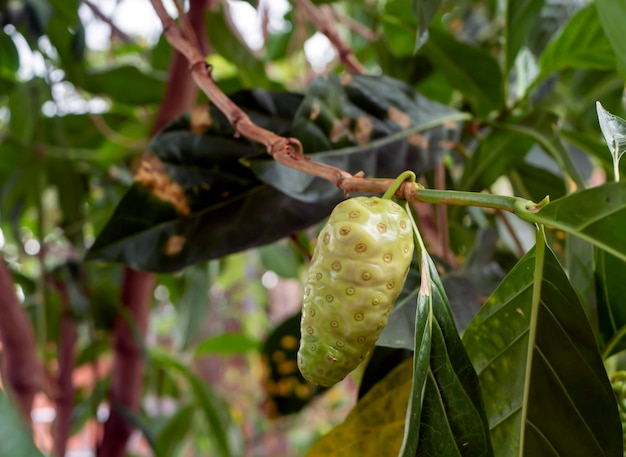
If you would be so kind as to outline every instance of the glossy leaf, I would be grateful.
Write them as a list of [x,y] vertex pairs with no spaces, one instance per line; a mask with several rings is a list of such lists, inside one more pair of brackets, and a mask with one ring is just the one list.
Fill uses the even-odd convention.
[[585,68],[608,69],[615,68],[615,54],[603,30],[598,17],[597,10],[594,4],[589,4],[576,12],[548,45],[542,54],[539,61],[541,72],[541,78],[545,78],[554,72],[569,68]]
[[606,252],[598,250],[595,261],[595,272],[598,313],[598,323],[601,339],[605,346],[603,353],[605,357],[609,356],[626,349],[626,336],[623,332],[626,325],[626,308],[623,301],[626,296],[626,282],[623,275],[626,270],[626,262]]
[[[397,80],[382,76],[353,75],[342,78],[331,75],[326,78],[317,78],[311,85],[304,100],[296,113],[292,127],[288,130],[288,135],[300,139],[307,155],[317,161],[338,167],[352,173],[364,172],[366,177],[394,177],[409,168],[419,174],[431,170],[458,137],[460,129],[459,121],[466,116],[453,109],[431,101],[414,92],[409,86]],[[260,179],[293,197],[307,202],[331,199],[338,201],[344,193],[330,182],[286,167],[264,157],[249,161],[249,165]]]
[[297,365],[297,354],[299,346],[301,313],[297,313],[283,322],[270,333],[263,346],[262,353],[262,358],[264,369],[263,387],[267,397],[263,404],[264,413],[272,419],[298,412],[304,408],[313,398],[327,389],[306,380],[299,371]]
[[[272,242],[294,232],[308,227],[326,217],[341,198],[325,200],[317,203],[307,203],[296,200],[261,182],[239,161],[243,158],[258,153],[257,147],[240,138],[234,138],[232,128],[221,114],[214,109],[210,113],[211,122],[208,126],[184,116],[160,132],[153,141],[151,147],[155,155],[147,155],[144,162],[145,171],[131,187],[118,205],[115,212],[90,249],[88,258],[127,263],[138,269],[157,271],[175,271],[185,266]],[[255,123],[281,134],[285,132],[301,98],[294,94],[277,94],[261,91],[242,92],[233,100],[245,108]],[[192,132],[196,128],[205,129],[204,134]]]
[[[423,264],[428,265],[431,283],[430,288],[430,298],[424,294],[418,300],[418,309],[420,304],[432,300],[433,321],[429,368],[426,378],[425,389],[422,394],[421,417],[413,415],[418,409],[408,409],[406,430],[410,433],[416,429],[419,420],[418,455],[459,456],[493,455],[488,430],[488,426],[477,376],[458,334],[447,299],[436,268],[429,256]],[[412,455],[414,439],[410,435],[405,438],[404,456]],[[416,376],[424,376],[424,372],[417,364],[414,368],[414,384]],[[411,403],[416,406],[420,399],[414,389]]]
[[594,4],[597,9],[599,18],[605,33],[615,52],[617,59],[617,69],[622,79],[626,79],[626,43],[623,36],[623,18],[626,17],[626,5],[624,2],[608,0],[597,0]]
[[497,61],[488,53],[477,47],[456,40],[453,35],[436,27],[431,27],[429,39],[420,50],[420,53],[427,57],[435,68],[439,69],[450,84],[463,94],[478,117],[486,117],[490,112],[504,108],[504,93],[502,73]]
[[411,386],[412,359],[409,359],[397,367],[365,395],[350,412],[343,423],[333,429],[314,444],[306,455],[308,457],[319,457],[333,455],[339,455],[347,457],[376,457],[384,455],[395,455],[400,448],[406,408]]
[[15,456],[44,457],[43,455],[37,448],[34,443],[27,425],[17,410],[13,402],[4,391],[0,390],[0,455]]
[[622,229],[626,223],[626,182],[611,183],[577,192],[556,200],[545,206],[532,216],[533,222],[543,224],[566,232],[579,237],[626,261],[626,231]]
[[621,428],[613,395],[596,343],[595,337],[579,299],[553,252],[545,246],[529,252],[512,270],[492,295],[465,332],[463,340],[478,373],[489,420],[495,455],[506,456],[543,455],[567,456],[574,455],[622,456]]

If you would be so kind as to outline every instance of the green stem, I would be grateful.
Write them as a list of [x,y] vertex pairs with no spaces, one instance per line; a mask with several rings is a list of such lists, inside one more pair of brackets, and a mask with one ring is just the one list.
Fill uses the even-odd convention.
[[394,181],[384,194],[382,198],[385,199],[390,199],[393,197],[404,181],[408,180],[413,183],[415,182],[416,176],[414,172],[408,170],[401,173]]
[[602,353],[602,357],[605,361],[611,354],[616,345],[626,336],[626,326],[622,326],[617,333],[615,333],[607,343]]
[[[535,349],[537,326],[539,307],[541,302],[541,294],[545,256],[546,246],[546,239],[543,225],[539,225],[536,232],[535,263],[533,279],[533,288],[529,329],[528,345],[526,361],[524,389],[522,412],[522,423],[526,423],[528,412],[528,401],[530,390],[530,381],[533,359],[535,353]],[[520,442],[524,447],[525,439],[524,435],[527,427],[522,427],[521,431]],[[520,455],[524,455],[523,449],[520,449]]]

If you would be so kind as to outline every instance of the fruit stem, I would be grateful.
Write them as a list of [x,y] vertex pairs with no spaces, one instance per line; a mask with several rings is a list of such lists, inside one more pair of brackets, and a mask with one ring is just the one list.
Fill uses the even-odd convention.
[[408,170],[401,173],[393,182],[389,187],[384,194],[382,198],[385,199],[391,199],[395,194],[402,184],[403,182],[408,180],[409,182],[414,183],[416,179],[415,173],[409,170]]

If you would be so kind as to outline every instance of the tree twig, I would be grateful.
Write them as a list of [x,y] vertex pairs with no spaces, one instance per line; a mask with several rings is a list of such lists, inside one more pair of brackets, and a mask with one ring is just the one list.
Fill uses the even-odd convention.
[[[150,0],[163,25],[165,35],[168,42],[188,59],[193,80],[227,118],[235,130],[236,134],[265,145],[268,153],[278,162],[286,166],[329,181],[347,193],[384,193],[394,181],[393,179],[366,179],[361,172],[353,175],[339,168],[313,161],[303,153],[299,139],[282,137],[253,123],[245,112],[229,99],[219,88],[210,76],[210,69],[199,50],[184,36],[189,32],[183,33],[165,10],[161,0]],[[424,189],[414,183],[404,182],[394,195],[400,198],[412,201],[416,200],[429,203],[494,208],[513,212],[524,219],[534,222],[534,215],[546,201],[538,204],[517,197],[497,196],[478,193]]]
[[133,41],[131,37],[117,27],[110,18],[105,15],[96,5],[89,0],[82,0],[84,4],[88,6],[96,17],[108,25],[111,31],[112,35],[118,36],[122,41],[126,43],[130,43]]
[[335,25],[334,15],[330,6],[324,5],[319,8],[314,5],[310,0],[294,0],[294,3],[300,8],[305,11],[307,17],[321,33],[325,35],[333,45],[338,52],[340,60],[346,68],[348,72],[355,74],[361,74],[365,73],[365,68],[356,58],[352,50],[344,41],[341,37]]

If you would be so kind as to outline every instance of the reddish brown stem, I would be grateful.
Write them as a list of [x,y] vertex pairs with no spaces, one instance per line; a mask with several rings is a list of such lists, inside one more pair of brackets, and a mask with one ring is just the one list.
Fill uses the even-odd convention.
[[352,50],[344,41],[341,37],[335,25],[334,16],[332,9],[329,5],[324,5],[319,8],[313,4],[310,0],[293,0],[298,7],[305,11],[307,17],[321,33],[325,35],[333,45],[337,51],[340,59],[348,72],[355,74],[361,74],[365,73],[365,68],[356,58]]
[[[98,457],[120,457],[125,455],[126,444],[134,428],[121,413],[122,408],[137,413],[141,398],[145,362],[138,338],[143,340],[145,336],[155,280],[155,275],[137,271],[127,267],[124,272],[124,279],[122,287],[122,304],[127,311],[126,316],[120,316],[115,323],[114,350],[114,357],[110,392],[111,412],[104,428],[103,438],[98,451]],[[186,57],[177,52],[174,56],[170,69],[170,75],[163,99],[153,129],[153,133],[194,105],[198,88],[193,84],[188,68]],[[191,0],[188,23],[201,46],[207,50],[204,27],[203,12],[212,0]]]
[[71,315],[70,300],[66,284],[56,283],[56,287],[61,296],[62,314],[60,329],[60,340],[58,350],[58,361],[59,365],[55,403],[56,403],[56,416],[53,431],[53,442],[54,454],[59,457],[65,456],[67,441],[70,435],[75,390],[72,379],[73,370],[75,365],[76,330],[74,320]]
[[15,397],[17,403],[25,418],[30,422],[30,414],[35,394],[41,389],[43,381],[43,369],[37,354],[36,341],[32,325],[15,293],[12,277],[3,260],[0,264],[0,341],[2,345],[3,375],[7,386]]

